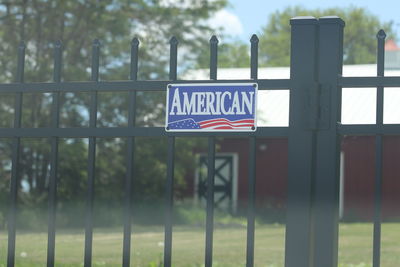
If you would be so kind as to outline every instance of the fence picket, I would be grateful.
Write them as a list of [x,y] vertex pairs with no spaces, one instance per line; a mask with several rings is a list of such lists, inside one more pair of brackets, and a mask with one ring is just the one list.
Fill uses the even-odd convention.
[[[21,148],[21,137],[14,137],[13,141],[12,150],[12,167],[11,171],[10,194],[10,204],[8,218],[8,246],[7,263],[7,267],[13,267],[15,263],[15,253],[16,231],[16,224],[17,202],[18,189],[19,177],[19,167]],[[26,47],[24,42],[21,42],[18,47],[18,57],[17,64],[16,83],[24,83],[25,55],[25,49]],[[17,92],[15,100],[15,106],[14,129],[18,129],[21,128],[22,110],[22,103],[23,97],[22,92]]]
[[[92,264],[92,253],[93,231],[93,207],[94,197],[95,175],[96,146],[96,137],[89,136],[88,157],[88,186],[86,208],[85,242],[84,255],[84,267],[90,267]],[[92,48],[91,81],[96,82],[99,80],[99,67],[100,45],[100,41],[96,39],[93,43]],[[97,91],[93,90],[91,93],[90,104],[90,113],[89,126],[92,128],[96,128],[97,120],[97,100],[98,98]]]
[[[381,214],[382,192],[383,152],[383,134],[377,134],[375,138],[375,167],[374,210],[374,218],[373,241],[373,267],[380,267],[381,236]],[[386,34],[382,29],[377,34],[377,70],[377,76],[384,77],[384,49]],[[384,87],[378,85],[377,89],[376,110],[376,123],[378,127],[383,127],[384,94]]]
[[[49,188],[48,221],[48,233],[47,256],[47,267],[53,267],[55,263],[55,239],[56,231],[55,227],[56,219],[56,210],[57,188],[58,162],[58,155],[59,137],[51,137],[51,150],[50,175]],[[62,45],[61,41],[56,41],[54,49],[54,66],[53,81],[57,83],[61,82],[62,54]],[[53,92],[52,115],[52,127],[57,128],[59,127],[60,101],[60,92],[56,91],[57,92]]]

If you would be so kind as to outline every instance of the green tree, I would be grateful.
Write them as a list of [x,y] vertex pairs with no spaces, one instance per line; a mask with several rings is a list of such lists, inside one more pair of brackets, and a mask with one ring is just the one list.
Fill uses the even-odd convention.
[[[226,5],[226,0],[195,0],[173,1],[149,0],[96,0],[74,1],[38,0],[0,1],[0,38],[2,42],[0,49],[0,82],[14,81],[18,43],[23,40],[27,43],[26,55],[25,82],[51,81],[53,68],[53,44],[57,39],[63,42],[63,81],[79,81],[90,80],[91,42],[97,37],[101,43],[101,59],[100,79],[105,80],[129,80],[130,41],[134,35],[141,41],[139,53],[139,79],[164,79],[168,78],[169,40],[171,36],[176,36],[180,42],[179,62],[185,62],[183,69],[193,64],[205,49],[213,29],[207,25],[206,20]],[[60,140],[58,206],[63,211],[71,210],[72,217],[81,218],[79,210],[84,213],[84,198],[86,191],[87,139],[66,139]],[[31,214],[34,206],[46,208],[49,176],[50,150],[49,139],[25,140],[22,145],[19,186],[19,207]],[[99,139],[97,146],[96,175],[96,201],[120,209],[126,169],[126,140],[114,139]],[[143,201],[162,197],[165,176],[166,140],[142,139],[136,142],[135,198]],[[98,127],[126,126],[128,105],[127,93],[99,93],[98,116]],[[60,100],[61,112],[61,127],[88,127],[89,93],[63,93]],[[51,94],[24,94],[22,120],[23,127],[49,127],[51,120]],[[165,93],[139,92],[137,107],[137,126],[159,126],[162,122]],[[199,141],[185,139],[181,143],[185,151],[176,155],[176,185],[178,189],[184,185],[185,170],[193,165],[193,150]],[[0,140],[0,195],[5,198],[9,189],[11,144],[10,140]],[[13,95],[8,95],[0,98],[0,118],[2,127],[12,126],[13,116]],[[72,218],[59,220],[66,225],[74,225]],[[6,202],[1,201],[0,214],[7,209]],[[47,217],[37,212],[36,216],[45,221]],[[26,223],[32,220],[21,218],[19,222]],[[0,215],[0,227],[3,220]]]
[[[218,68],[245,68],[250,66],[250,51],[249,45],[239,40],[231,41],[230,42],[224,43],[218,46]],[[210,57],[209,50],[203,52],[198,59],[197,64],[198,68],[209,68],[209,63]]]
[[283,11],[277,11],[270,16],[260,35],[260,57],[259,61],[261,66],[289,66],[290,62],[290,27],[289,20],[294,17],[299,16],[313,16],[317,18],[324,16],[334,15],[338,16],[344,20],[346,24],[344,31],[344,64],[363,64],[374,63],[376,59],[376,40],[375,36],[379,29],[384,29],[389,37],[387,38],[396,39],[394,32],[392,22],[381,22],[378,17],[370,13],[364,8],[353,7],[349,8],[310,9],[308,9],[298,6],[285,8]]
[[102,66],[102,77],[108,79],[127,79],[129,73],[127,69],[129,57],[129,45],[131,37],[136,36],[142,41],[140,53],[141,63],[140,78],[156,78],[165,75],[168,56],[168,41],[171,36],[176,36],[180,41],[180,46],[185,48],[187,52],[183,57],[190,58],[199,54],[196,53],[212,31],[205,21],[214,13],[225,6],[227,0],[207,1],[187,0],[183,1],[137,0],[133,1],[117,0],[94,0],[76,1],[21,0],[17,1],[1,1],[0,6],[0,37],[3,43],[0,49],[0,81],[13,80],[16,50],[19,41],[24,40],[28,45],[27,56],[26,81],[44,81],[51,80],[52,74],[52,41],[61,40],[64,45],[64,67],[63,76],[64,80],[87,80],[90,76],[89,70],[92,41],[97,37],[101,42],[103,48],[101,52]]

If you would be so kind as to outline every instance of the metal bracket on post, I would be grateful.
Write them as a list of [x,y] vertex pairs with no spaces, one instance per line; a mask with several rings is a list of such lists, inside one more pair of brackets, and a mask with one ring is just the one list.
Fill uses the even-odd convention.
[[307,98],[305,102],[307,104],[306,108],[306,112],[308,120],[307,122],[307,126],[309,130],[316,130],[318,129],[319,109],[319,84],[316,82],[314,82],[313,86],[310,87],[308,91]]
[[313,87],[311,87],[308,93],[308,104],[306,108],[308,116],[308,130],[326,130],[330,128],[330,113],[331,97],[330,86],[326,84],[320,84],[315,82]]
[[331,86],[328,84],[320,84],[319,87],[319,108],[318,129],[321,130],[326,130],[330,129],[331,107]]

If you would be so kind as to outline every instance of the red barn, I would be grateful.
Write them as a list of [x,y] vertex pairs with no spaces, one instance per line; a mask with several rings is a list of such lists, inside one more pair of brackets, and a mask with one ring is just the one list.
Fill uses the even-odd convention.
[[[343,136],[342,141],[340,187],[340,216],[347,220],[369,220],[373,217],[374,197],[375,161],[375,136]],[[288,154],[288,143],[287,138],[268,138],[257,140],[256,181],[256,202],[259,213],[264,213],[267,218],[270,211],[274,214],[284,214],[286,203],[286,198]],[[217,207],[234,212],[240,212],[245,211],[247,205],[248,179],[248,140],[244,138],[225,138],[219,142],[219,149],[216,156],[216,197]],[[383,163],[382,215],[384,219],[400,219],[400,211],[397,207],[400,203],[400,136],[386,136],[384,140]],[[342,124],[375,124],[376,88],[361,88],[353,89],[343,88],[342,105]],[[289,90],[260,91],[258,97],[258,126],[288,126],[289,102]],[[400,90],[385,88],[384,123],[400,123]],[[204,202],[206,171],[206,154],[199,153],[197,171],[189,179],[192,188],[189,193],[199,200]],[[343,76],[376,76],[376,65],[354,65],[343,67]],[[259,68],[259,78],[288,78],[290,69],[282,68]],[[246,79],[250,73],[248,69],[219,69],[219,79]],[[199,70],[187,74],[187,79],[208,79],[208,70]],[[400,76],[400,71],[391,69],[384,73],[388,76]]]

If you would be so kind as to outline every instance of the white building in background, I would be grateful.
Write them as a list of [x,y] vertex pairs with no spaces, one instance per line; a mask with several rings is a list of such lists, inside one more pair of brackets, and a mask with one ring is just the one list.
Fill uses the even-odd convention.
[[[342,124],[374,124],[376,120],[376,88],[343,88],[342,95]],[[288,126],[289,108],[289,90],[259,90],[258,95],[258,126]],[[400,88],[384,88],[384,123],[389,124],[396,123],[400,123]],[[377,68],[375,64],[368,64],[364,65],[343,65],[343,76],[353,77],[356,76],[376,76]],[[259,68],[258,73],[259,79],[288,79],[290,76],[290,67],[268,67],[266,68]],[[222,79],[226,80],[233,79],[249,79],[250,75],[250,68],[220,68],[218,71],[218,79]],[[205,80],[209,79],[209,70],[205,69],[188,71],[183,78],[186,80]],[[400,76],[400,69],[385,69],[385,76]]]

